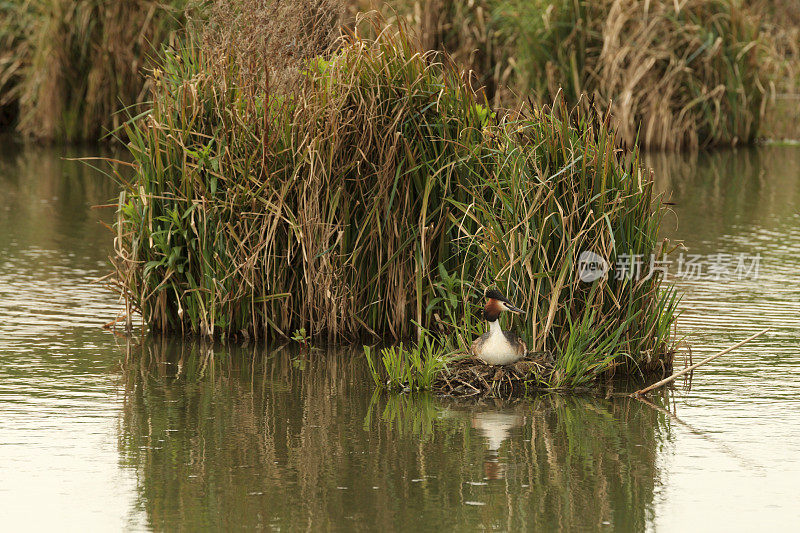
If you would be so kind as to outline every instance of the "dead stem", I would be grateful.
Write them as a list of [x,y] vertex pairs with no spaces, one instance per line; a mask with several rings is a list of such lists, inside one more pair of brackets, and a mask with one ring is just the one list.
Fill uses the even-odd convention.
[[639,397],[651,391],[670,383],[679,377],[686,374],[707,363],[749,342],[767,332],[771,329],[767,328],[763,330],[718,353],[707,358],[676,373],[643,389],[634,392],[631,396],[635,397]]

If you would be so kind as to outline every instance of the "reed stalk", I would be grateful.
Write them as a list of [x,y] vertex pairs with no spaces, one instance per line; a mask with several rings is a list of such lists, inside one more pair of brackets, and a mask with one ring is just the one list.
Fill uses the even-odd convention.
[[670,383],[679,377],[691,372],[703,365],[708,363],[721,356],[726,354],[760,336],[768,332],[771,328],[767,328],[739,342],[734,345],[719,352],[685,368],[675,373],[668,377],[639,390],[635,391],[632,395],[634,397],[642,396],[651,391],[659,388]]

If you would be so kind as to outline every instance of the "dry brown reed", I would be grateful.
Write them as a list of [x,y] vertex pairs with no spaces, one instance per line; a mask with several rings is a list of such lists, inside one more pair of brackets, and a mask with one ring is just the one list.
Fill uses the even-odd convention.
[[477,71],[476,78],[486,85],[488,94],[509,107],[531,94],[540,104],[550,103],[561,93],[574,105],[583,94],[591,95],[604,109],[613,102],[614,121],[619,130],[618,141],[629,146],[637,142],[645,148],[669,150],[751,142],[758,133],[777,58],[767,31],[762,31],[758,12],[733,0],[651,0],[482,0],[476,2],[446,1],[431,3],[388,2],[418,29],[424,43],[447,51],[459,60],[460,65]]
[[308,60],[315,57],[328,55],[337,41],[347,12],[347,4],[342,0],[295,1],[291,0],[216,0],[206,12],[207,21],[200,33],[209,67],[221,69],[235,68],[240,82],[256,86],[262,91],[290,91],[297,82]]
[[776,62],[774,66],[775,72],[775,97],[767,109],[761,135],[771,139],[800,139],[800,2],[793,0],[746,0],[746,3],[763,16],[762,24],[770,38],[770,42],[775,52]]
[[[798,6],[793,0],[691,0],[678,3],[671,0],[533,0],[437,0],[430,2],[394,0],[377,3],[389,18],[400,18],[415,28],[422,50],[446,50],[493,107],[514,107],[531,94],[542,104],[552,102],[560,89],[572,105],[584,94],[593,95],[602,108],[613,101],[620,142],[630,145],[638,140],[646,148],[671,149],[750,142],[757,136],[763,112],[775,110],[763,134],[777,131],[771,124],[792,111],[800,74]],[[185,22],[183,7],[204,5],[203,16],[214,21],[205,30],[206,44],[221,51],[219,61],[236,61],[253,83],[264,80],[263,71],[272,71],[271,83],[284,83],[274,75],[295,77],[304,55],[327,46],[345,11],[349,14],[372,7],[372,2],[309,2],[218,0],[205,5],[191,0],[134,0],[123,2],[104,0],[28,0],[0,5],[0,125],[41,140],[90,140],[118,127],[129,115],[118,110],[142,102],[147,93],[141,71]],[[777,104],[764,100],[777,82]],[[253,32],[252,27],[273,28]]]
[[464,73],[474,90],[480,91],[493,108],[509,105],[514,106],[518,101],[518,96],[512,92],[515,78],[513,51],[510,41],[512,28],[498,23],[496,12],[499,2],[492,0],[465,1],[461,0],[435,0],[422,2],[417,0],[392,0],[384,2],[375,2],[371,4],[380,8],[389,21],[399,20],[414,30],[414,36],[422,49],[446,51]]
[[[595,63],[588,61],[585,65],[586,90],[602,97],[603,101],[614,104],[615,120],[622,140],[633,143],[638,138],[644,147],[672,150],[685,147],[694,148],[711,145],[750,143],[757,134],[770,81],[761,65],[765,60],[766,45],[760,38],[757,19],[751,14],[724,1],[695,0],[681,3],[677,10],[674,2],[653,2],[649,7],[638,0],[615,0],[604,5],[605,20],[601,22],[602,47]],[[586,75],[596,71],[597,83]]]
[[[289,105],[285,92],[256,93],[251,85],[235,85],[237,77],[221,79],[205,70],[205,60],[186,82],[165,76],[156,94],[156,106],[141,132],[130,132],[145,193],[176,198],[179,217],[200,233],[201,246],[221,224],[230,224],[229,230],[214,237],[218,251],[196,276],[190,292],[153,291],[148,274],[164,275],[160,269],[141,271],[141,262],[151,251],[139,256],[138,219],[142,215],[151,220],[150,208],[163,209],[158,199],[130,205],[142,213],[123,213],[119,226],[124,237],[130,228],[135,233],[120,242],[120,270],[128,290],[150,325],[163,330],[188,328],[209,335],[216,330],[288,333],[301,326],[315,336],[323,332],[332,339],[347,338],[381,324],[381,332],[400,338],[411,332],[411,317],[422,321],[418,281],[450,254],[443,240],[442,207],[432,205],[428,217],[434,224],[423,232],[434,253],[420,251],[420,226],[428,203],[443,196],[439,179],[427,193],[427,154],[414,154],[431,142],[431,148],[456,149],[458,137],[481,135],[462,121],[460,114],[473,121],[473,101],[456,82],[439,111],[432,107],[440,93],[439,67],[428,65],[429,56],[410,52],[407,46],[388,35],[375,46],[356,37],[347,39],[329,66],[324,60]],[[425,114],[438,115],[437,127],[445,127],[453,139],[430,140]],[[172,105],[184,101],[194,130],[177,131],[185,124],[175,122],[185,111]],[[186,242],[179,258],[194,263],[194,243]],[[187,313],[176,324],[173,305],[176,295]],[[214,292],[221,297],[213,310],[202,302]],[[226,128],[216,129],[215,124],[229,122],[228,112],[238,112]],[[225,148],[205,155],[198,153],[204,146]],[[213,190],[200,183],[210,178],[216,182]],[[194,209],[195,199],[211,208]],[[167,266],[166,279],[179,275]],[[174,179],[178,188],[161,189]],[[184,161],[184,167],[174,167],[172,161]],[[176,63],[190,65],[188,56]]]
[[96,140],[106,133],[117,129],[136,111],[120,112],[127,107],[141,103],[147,98],[148,90],[143,71],[158,54],[162,44],[167,43],[184,24],[183,10],[188,0],[161,1],[157,0],[26,0],[0,8],[0,41],[3,47],[0,53],[0,106],[15,109],[15,124],[7,123],[25,136],[44,141],[67,141]]

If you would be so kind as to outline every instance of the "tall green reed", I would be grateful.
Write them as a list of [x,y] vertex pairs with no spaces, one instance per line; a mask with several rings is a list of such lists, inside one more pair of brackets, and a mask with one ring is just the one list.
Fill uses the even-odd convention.
[[657,235],[662,210],[653,195],[651,176],[640,168],[636,152],[620,154],[607,119],[564,105],[499,119],[479,100],[448,58],[418,51],[403,32],[385,30],[372,40],[348,33],[331,53],[310,57],[291,91],[271,90],[268,75],[257,83],[234,64],[212,61],[202,46],[188,46],[167,54],[154,88],[152,110],[127,125],[137,173],[120,198],[115,258],[120,292],[152,330],[209,336],[285,337],[301,327],[315,339],[350,342],[366,335],[407,340],[427,329],[443,336],[447,351],[464,350],[481,328],[478,312],[483,287],[496,283],[527,311],[522,332],[532,350],[554,350],[568,341],[572,323],[590,306],[594,313],[593,332],[613,332],[613,353],[625,353],[646,370],[668,363],[675,298],[658,273],[644,280],[599,279],[594,290],[575,278],[577,255],[590,248],[614,263],[621,254],[663,254]]

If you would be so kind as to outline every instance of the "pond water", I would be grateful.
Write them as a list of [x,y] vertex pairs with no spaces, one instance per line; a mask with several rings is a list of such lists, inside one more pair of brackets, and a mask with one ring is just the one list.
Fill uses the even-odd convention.
[[[112,181],[82,164],[61,158],[81,154],[8,145],[0,148],[0,480],[0,521],[7,530],[188,530],[252,528],[320,530],[726,530],[787,529],[800,524],[800,289],[796,280],[800,264],[800,148],[774,146],[691,156],[651,156],[647,161],[658,170],[658,189],[669,193],[676,215],[665,219],[664,234],[678,240],[706,267],[701,279],[675,275],[685,294],[679,326],[696,360],[769,325],[772,332],[698,370],[693,377],[645,403],[623,397],[542,395],[522,401],[449,401],[430,396],[374,396],[361,357],[346,349],[306,353],[292,347],[216,346],[162,339],[125,339],[101,328],[121,310],[115,296],[96,280],[107,273],[113,235],[101,222],[110,222],[112,211],[90,206],[111,203],[118,193]],[[758,258],[758,271],[742,278],[709,267],[717,253]]]

